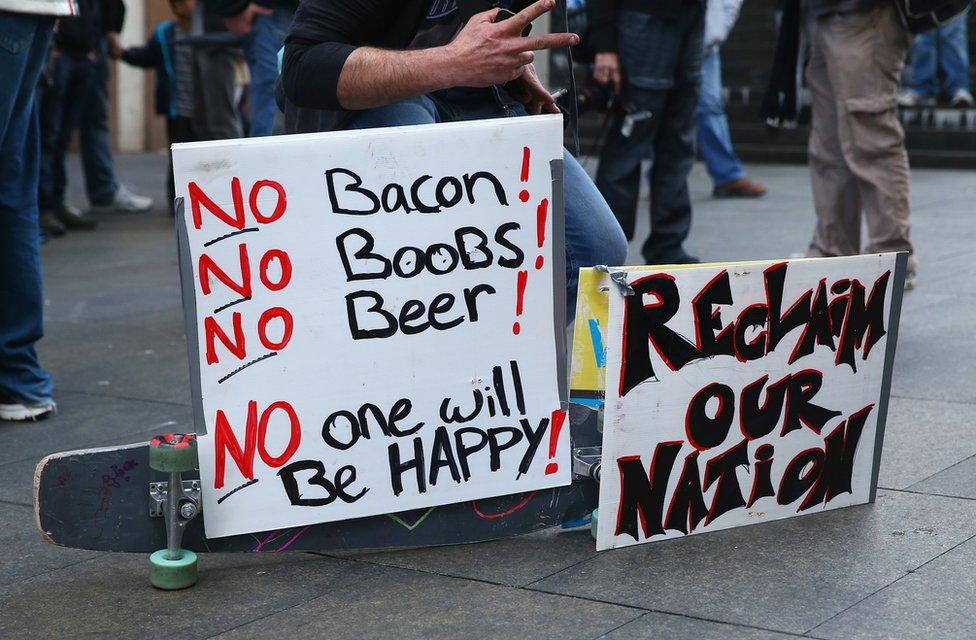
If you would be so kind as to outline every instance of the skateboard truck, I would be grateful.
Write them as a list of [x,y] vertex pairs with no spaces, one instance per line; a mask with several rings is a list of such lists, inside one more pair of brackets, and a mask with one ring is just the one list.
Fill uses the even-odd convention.
[[149,444],[150,449],[149,464],[152,469],[170,474],[168,483],[158,482],[150,484],[150,516],[164,515],[166,525],[167,548],[153,553],[150,557],[150,583],[159,589],[172,590],[186,588],[196,583],[198,575],[196,554],[180,547],[187,523],[200,513],[200,494],[199,481],[182,481],[182,473],[196,469],[198,462],[196,438],[194,434],[163,434],[152,439]]
[[575,476],[587,477],[599,483],[600,479],[602,446],[590,446],[588,447],[577,447],[573,449],[572,462],[572,469]]

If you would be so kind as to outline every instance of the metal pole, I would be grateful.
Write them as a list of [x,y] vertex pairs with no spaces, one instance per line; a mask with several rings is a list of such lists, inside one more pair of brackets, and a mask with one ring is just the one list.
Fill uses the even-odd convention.
[[179,504],[182,486],[181,472],[169,472],[169,485],[167,489],[166,508],[167,540],[167,560],[179,560],[182,555],[180,548],[180,524]]

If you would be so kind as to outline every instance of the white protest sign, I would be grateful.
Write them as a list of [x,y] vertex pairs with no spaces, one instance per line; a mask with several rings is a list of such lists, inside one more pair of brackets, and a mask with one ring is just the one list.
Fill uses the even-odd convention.
[[570,482],[570,442],[560,402],[561,351],[565,328],[561,182],[562,122],[558,115],[463,123],[174,145],[176,192],[184,201],[181,258],[198,428],[207,430],[199,439],[206,534],[213,537],[347,519],[566,485]]
[[611,284],[607,333],[605,416],[597,548],[606,549],[789,517],[873,501],[904,279],[905,253],[854,257],[666,268],[642,267],[626,270],[630,296]]

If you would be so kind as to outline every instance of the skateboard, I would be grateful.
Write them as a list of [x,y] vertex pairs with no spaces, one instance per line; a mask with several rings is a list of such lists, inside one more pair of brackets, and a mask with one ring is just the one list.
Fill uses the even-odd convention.
[[202,526],[199,476],[195,437],[191,434],[164,434],[142,444],[72,451],[49,455],[38,463],[34,479],[35,522],[42,539],[54,545],[101,551],[150,553],[150,581],[163,590],[190,587],[197,578],[197,552],[259,552],[399,549],[478,542],[511,537],[555,526],[583,526],[597,504],[601,436],[598,411],[570,403],[569,420],[573,446],[573,482],[568,486],[377,516],[207,540]]

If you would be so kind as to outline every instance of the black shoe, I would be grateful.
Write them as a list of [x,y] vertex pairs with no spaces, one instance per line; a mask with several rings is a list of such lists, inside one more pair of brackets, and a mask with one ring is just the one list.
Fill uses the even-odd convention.
[[53,210],[44,210],[40,212],[39,223],[41,230],[51,237],[60,237],[65,235],[67,231],[66,227],[60,222]]
[[96,228],[97,222],[90,217],[82,213],[79,209],[68,204],[62,204],[59,208],[54,210],[54,213],[57,218],[67,229],[90,230]]

